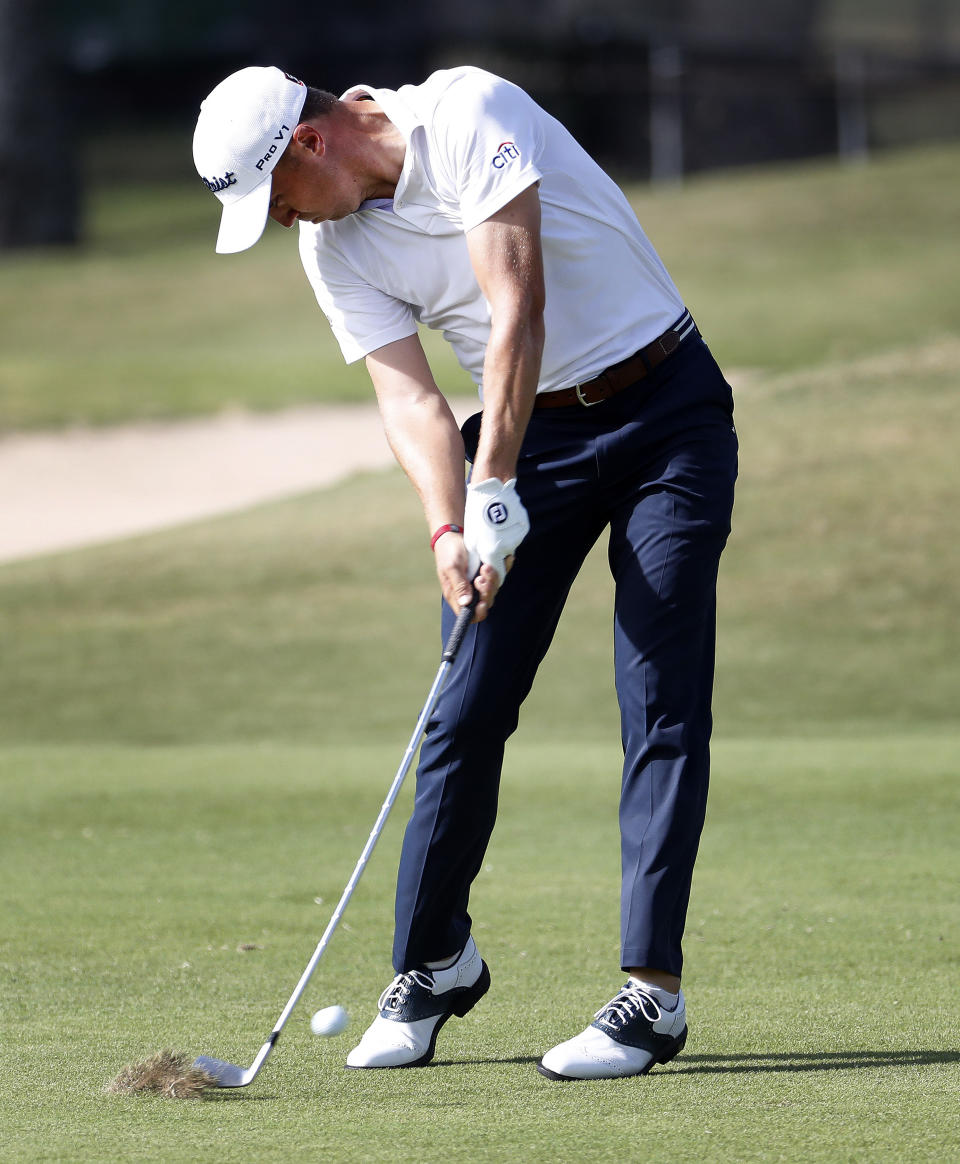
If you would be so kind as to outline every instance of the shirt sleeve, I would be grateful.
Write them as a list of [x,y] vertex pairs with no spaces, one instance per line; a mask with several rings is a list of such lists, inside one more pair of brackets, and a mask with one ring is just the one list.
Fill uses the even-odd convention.
[[356,362],[382,346],[416,333],[417,324],[410,305],[369,284],[350,267],[330,240],[324,238],[324,231],[311,224],[301,224],[299,245],[302,264],[320,307],[326,316],[347,364]]
[[478,69],[468,68],[448,90],[436,107],[432,128],[437,151],[459,200],[463,226],[465,233],[489,218],[524,190],[542,178],[538,163],[543,146],[542,112],[523,90],[509,82]]

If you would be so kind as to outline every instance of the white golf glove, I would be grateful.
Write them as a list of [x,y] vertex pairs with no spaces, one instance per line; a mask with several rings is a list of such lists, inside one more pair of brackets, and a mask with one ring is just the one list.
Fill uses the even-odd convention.
[[501,585],[506,575],[505,559],[513,554],[530,529],[528,515],[516,492],[516,477],[504,483],[498,478],[490,478],[481,482],[469,484],[467,488],[463,538],[469,557],[468,569],[470,578],[475,577],[482,562],[495,568]]

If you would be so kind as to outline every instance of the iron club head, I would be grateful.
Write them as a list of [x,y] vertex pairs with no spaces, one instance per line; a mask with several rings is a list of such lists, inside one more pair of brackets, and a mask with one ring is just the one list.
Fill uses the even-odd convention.
[[206,1056],[199,1056],[194,1061],[194,1067],[204,1072],[213,1078],[217,1087],[226,1088],[243,1087],[248,1085],[252,1080],[256,1072],[251,1069],[245,1069],[229,1062]]
[[236,1088],[248,1086],[257,1076],[262,1066],[272,1050],[279,1036],[282,1023],[278,1023],[268,1040],[264,1043],[250,1067],[245,1069],[235,1064],[212,1057],[201,1056],[194,1060],[194,1066],[212,1077],[217,1087],[226,1088]]

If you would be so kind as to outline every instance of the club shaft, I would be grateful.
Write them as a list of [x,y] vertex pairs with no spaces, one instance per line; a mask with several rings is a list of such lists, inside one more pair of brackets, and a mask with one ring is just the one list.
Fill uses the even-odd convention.
[[452,660],[444,660],[441,664],[405,753],[362,852],[352,874],[320,940],[294,991],[275,1025],[272,1040],[278,1036],[289,1016],[299,1000],[341,919],[377,842],[417,751],[428,722],[441,693],[452,664]]
[[329,922],[295,989],[279,1017],[268,1040],[263,1044],[250,1067],[245,1070],[227,1062],[202,1056],[195,1062],[219,1080],[220,1087],[243,1087],[252,1082],[274,1047],[289,1016],[302,995],[340,920],[377,842],[416,753],[472,619],[479,597],[474,589],[471,602],[461,610],[444,648],[442,661],[401,762],[359,859]]

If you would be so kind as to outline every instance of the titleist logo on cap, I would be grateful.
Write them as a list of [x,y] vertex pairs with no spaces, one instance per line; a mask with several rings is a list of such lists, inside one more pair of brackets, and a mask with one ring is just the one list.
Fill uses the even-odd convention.
[[201,176],[202,183],[210,190],[214,192],[219,192],[237,183],[236,175],[228,170],[223,177],[211,179]]

